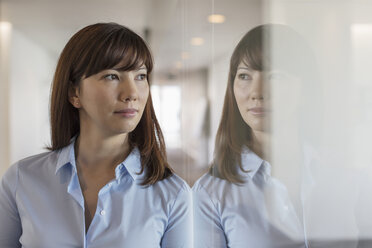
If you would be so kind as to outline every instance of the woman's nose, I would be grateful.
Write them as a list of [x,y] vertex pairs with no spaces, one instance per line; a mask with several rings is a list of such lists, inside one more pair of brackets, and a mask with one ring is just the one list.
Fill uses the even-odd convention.
[[263,100],[264,98],[264,83],[263,76],[261,72],[258,72],[253,79],[251,90],[250,97],[252,100]]
[[120,100],[124,102],[136,101],[138,97],[138,94],[135,80],[128,77],[126,77],[121,83],[121,87]]

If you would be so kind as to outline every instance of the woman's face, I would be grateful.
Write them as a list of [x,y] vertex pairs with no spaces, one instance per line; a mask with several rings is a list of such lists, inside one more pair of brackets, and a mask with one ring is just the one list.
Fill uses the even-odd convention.
[[236,75],[234,81],[233,88],[236,101],[239,111],[243,119],[247,125],[251,127],[254,132],[259,131],[268,131],[268,119],[270,114],[269,103],[269,94],[264,84],[264,73],[260,71],[254,70],[249,67],[242,61],[238,66]]
[[121,71],[114,69],[104,70],[87,78],[81,80],[79,89],[76,90],[76,97],[71,100],[73,105],[79,109],[80,122],[82,128],[94,129],[100,132],[104,135],[112,135],[124,133],[128,133],[134,130],[141,118],[149,95],[149,85],[147,81],[147,68],[144,66],[137,70],[129,71]]

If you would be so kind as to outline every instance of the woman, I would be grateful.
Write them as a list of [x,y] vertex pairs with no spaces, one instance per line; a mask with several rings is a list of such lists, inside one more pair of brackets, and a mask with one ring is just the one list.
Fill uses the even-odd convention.
[[51,95],[51,151],[21,160],[11,167],[2,178],[0,188],[0,247],[181,247],[188,247],[190,228],[190,192],[186,183],[173,173],[167,162],[163,136],[155,115],[149,90],[149,79],[153,66],[152,56],[146,44],[137,34],[125,27],[114,23],[100,23],[84,27],[70,39],[60,56],[54,77]]
[[[216,138],[214,160],[210,171],[196,182],[193,188],[194,202],[194,209],[195,247],[229,247],[233,248],[244,247],[258,247],[262,248],[285,247],[306,247],[303,226],[300,215],[296,212],[285,186],[275,178],[271,177],[270,152],[270,144],[273,140],[271,122],[272,114],[271,106],[276,106],[270,88],[275,86],[275,81],[282,81],[289,84],[286,100],[296,101],[300,90],[297,73],[302,73],[297,61],[292,64],[277,63],[270,55],[270,51],[264,50],[275,34],[279,34],[272,47],[283,53],[292,49],[295,54],[298,40],[291,29],[281,25],[262,25],[251,30],[240,40],[231,57],[227,89],[225,97],[221,120]],[[280,114],[286,121],[292,117],[297,105],[295,104],[281,110]],[[278,82],[277,87],[286,87]],[[290,60],[291,56],[289,52],[286,57]],[[269,87],[267,80],[274,84]],[[292,159],[296,162],[296,156],[292,155]]]

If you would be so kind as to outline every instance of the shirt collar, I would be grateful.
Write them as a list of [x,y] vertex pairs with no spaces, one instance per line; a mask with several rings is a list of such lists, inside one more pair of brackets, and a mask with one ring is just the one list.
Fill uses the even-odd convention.
[[[138,148],[134,147],[131,152],[125,160],[115,168],[115,176],[117,180],[123,175],[126,170],[131,177],[135,180],[141,176],[138,174],[141,170],[141,161],[140,152]],[[75,140],[77,139],[72,139],[70,144],[60,150],[55,173],[56,173],[63,167],[68,164],[72,164],[71,165],[76,172],[75,154],[74,149]]]
[[56,173],[63,167],[68,164],[72,164],[71,165],[74,169],[76,172],[75,154],[74,149],[75,139],[72,139],[71,143],[60,150],[59,149],[59,154],[55,173]]
[[247,174],[252,178],[254,177],[259,170],[265,170],[266,173],[270,175],[271,171],[270,164],[262,159],[256,154],[248,148],[247,147],[243,147],[241,155],[241,161],[243,169],[249,172],[241,172],[245,174]]
[[115,170],[116,178],[119,178],[124,172],[124,167],[126,170],[133,179],[133,180],[137,180],[142,176],[138,173],[141,171],[141,158],[139,149],[136,147],[134,147],[131,152],[128,156]]

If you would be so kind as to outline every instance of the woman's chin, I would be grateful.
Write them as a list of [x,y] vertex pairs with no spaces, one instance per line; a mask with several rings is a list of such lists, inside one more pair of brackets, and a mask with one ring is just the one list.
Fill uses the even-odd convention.
[[255,119],[257,120],[245,120],[246,124],[255,132],[270,132],[269,124],[267,120],[263,119],[258,119],[260,120]]

